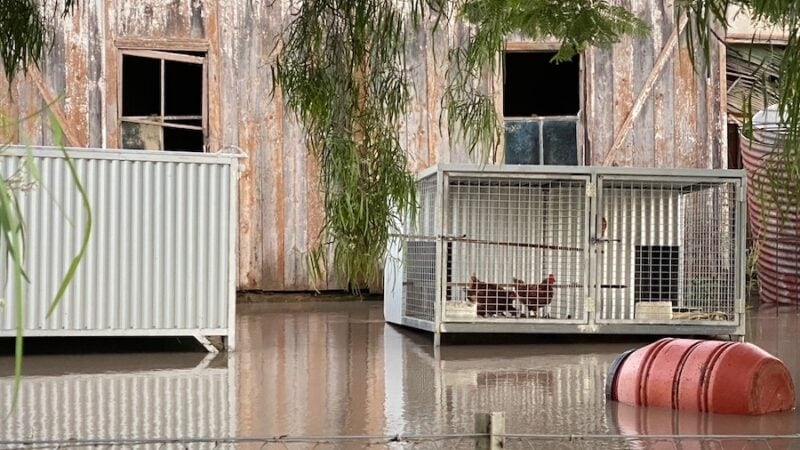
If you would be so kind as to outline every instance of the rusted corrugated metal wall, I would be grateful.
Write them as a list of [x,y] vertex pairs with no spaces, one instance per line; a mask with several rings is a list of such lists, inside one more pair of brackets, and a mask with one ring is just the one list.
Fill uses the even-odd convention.
[[[72,145],[115,148],[120,146],[117,110],[119,102],[119,50],[125,48],[143,48],[206,51],[208,55],[208,94],[209,146],[213,151],[225,145],[238,145],[249,154],[240,184],[239,287],[244,289],[303,290],[312,287],[305,265],[305,251],[317,240],[323,219],[315,162],[307,156],[301,129],[283,103],[272,101],[270,65],[277,35],[291,18],[291,1],[179,0],[168,2],[157,0],[90,0],[79,2],[73,15],[57,26],[55,45],[38,70],[14,81],[9,95],[0,96],[0,109],[13,120],[27,116],[43,107],[47,98],[65,95],[58,103]],[[676,25],[672,19],[672,1],[625,0],[620,3],[631,8],[653,26],[653,38],[627,39],[610,50],[590,50],[584,57],[583,118],[587,137],[584,144],[590,162],[631,166],[721,167],[724,91],[721,87],[723,64],[713,64],[710,78],[694,72],[685,46],[672,51],[650,90],[647,78]],[[452,145],[446,132],[440,129],[441,97],[445,84],[445,60],[448,45],[464,41],[468,31],[463,24],[449,24],[433,36],[421,30],[408,44],[409,65],[415,85],[412,109],[401,132],[409,154],[409,166],[418,170],[438,162],[464,162],[470,160],[460,145]],[[7,135],[13,143],[54,144],[47,120],[26,120]],[[606,158],[623,123],[643,90],[645,100],[641,113],[632,119],[635,125],[612,157]],[[502,78],[498,77],[487,86],[500,101],[502,97]],[[340,287],[330,278],[317,286],[323,290]],[[715,45],[712,58],[716,62],[725,57]],[[0,90],[8,92],[7,80],[0,78]],[[502,162],[502,150],[492,159]]]

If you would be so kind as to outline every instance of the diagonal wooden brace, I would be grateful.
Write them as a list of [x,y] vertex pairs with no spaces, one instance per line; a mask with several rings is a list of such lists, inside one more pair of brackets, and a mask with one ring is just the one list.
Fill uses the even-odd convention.
[[670,56],[678,43],[678,38],[685,28],[688,21],[687,17],[683,15],[678,27],[674,29],[655,62],[648,76],[642,89],[628,114],[619,129],[615,134],[615,138],[612,147],[605,155],[602,165],[607,167],[612,163],[613,159],[622,147],[622,143],[632,128],[634,121],[643,108],[646,101],[649,97]]

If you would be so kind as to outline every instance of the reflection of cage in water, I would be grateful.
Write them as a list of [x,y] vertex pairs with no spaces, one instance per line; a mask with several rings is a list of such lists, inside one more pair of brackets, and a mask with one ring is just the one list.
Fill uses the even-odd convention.
[[743,334],[743,199],[744,174],[738,171],[630,169],[582,167],[497,166],[483,169],[460,164],[434,167],[419,175],[418,218],[397,237],[386,271],[386,320],[438,332],[478,332]]

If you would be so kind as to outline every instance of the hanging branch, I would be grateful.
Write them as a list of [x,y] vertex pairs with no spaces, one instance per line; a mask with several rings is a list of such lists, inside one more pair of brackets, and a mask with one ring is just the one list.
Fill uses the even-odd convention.
[[320,241],[330,243],[312,249],[309,260],[312,275],[320,276],[326,263],[325,256],[333,254],[333,266],[340,281],[355,287],[380,273],[390,233],[398,218],[412,216],[417,204],[414,177],[407,167],[406,149],[401,146],[398,131],[408,111],[412,84],[406,64],[406,38],[432,22],[432,39],[443,38],[435,32],[453,20],[464,20],[473,26],[469,42],[449,51],[448,86],[443,98],[452,142],[461,138],[471,154],[485,158],[498,142],[503,127],[491,97],[481,90],[478,81],[495,72],[505,37],[513,32],[534,39],[552,35],[563,43],[555,61],[564,61],[591,46],[610,46],[625,34],[643,35],[647,30],[644,24],[627,10],[599,0],[415,0],[407,4],[393,0],[304,0],[283,34],[273,72],[274,92],[281,92],[288,106],[295,112],[305,128],[309,150],[319,163],[326,218]]

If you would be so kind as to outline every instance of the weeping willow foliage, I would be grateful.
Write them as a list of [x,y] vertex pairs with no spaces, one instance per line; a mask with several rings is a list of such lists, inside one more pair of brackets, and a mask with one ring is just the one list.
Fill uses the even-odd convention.
[[52,18],[59,16],[64,16],[72,10],[76,0],[64,0],[60,3],[56,1],[47,2],[43,0],[1,0],[0,5],[0,58],[5,76],[11,80],[20,71],[26,71],[30,64],[35,64],[41,56],[52,36],[51,30]]
[[[23,339],[23,329],[25,321],[25,284],[29,282],[25,267],[25,255],[26,237],[24,216],[18,200],[18,193],[35,188],[40,185],[41,179],[32,155],[28,154],[10,176],[4,177],[0,172],[0,264],[0,271],[9,266],[14,289],[13,298],[16,313],[15,362],[15,386],[12,407],[17,403],[22,373]],[[33,64],[37,64],[52,38],[51,25],[54,18],[68,14],[72,9],[76,0],[55,1],[49,6],[44,1],[30,0],[0,0],[0,61],[9,84],[19,72],[24,72]],[[63,151],[72,180],[80,193],[87,220],[84,228],[80,247],[70,263],[47,312],[47,319],[51,316],[63,297],[88,246],[92,225],[92,216],[87,194],[79,178],[75,167],[67,152]],[[19,126],[19,122],[5,120],[5,111],[0,111],[0,137],[8,135],[10,130]],[[54,116],[50,115],[51,131],[56,142],[61,147],[62,130]],[[50,105],[46,105],[43,109],[20,121],[38,120],[40,116],[48,116]],[[8,147],[8,142],[0,141],[0,157]],[[5,286],[0,286],[0,292],[5,291]],[[0,304],[0,312],[5,308]]]
[[448,87],[442,99],[451,136],[462,139],[471,154],[487,155],[497,144],[502,127],[491,98],[480,87],[480,80],[495,70],[505,35],[515,33],[534,38],[553,35],[563,43],[556,59],[564,60],[592,45],[609,46],[625,34],[645,34],[646,26],[627,10],[596,0],[472,0],[451,2],[447,0],[304,0],[280,39],[280,50],[273,68],[274,92],[280,92],[305,127],[309,149],[319,162],[326,217],[320,244],[311,251],[311,274],[320,275],[327,254],[333,254],[333,266],[340,281],[357,286],[379,274],[392,227],[399,218],[413,214],[416,203],[414,176],[408,169],[406,153],[397,134],[409,106],[412,83],[406,63],[407,37],[424,27],[436,37],[436,31],[457,19],[474,25],[468,43],[448,51]]
[[[13,300],[16,314],[15,359],[15,386],[12,409],[17,402],[22,372],[24,325],[26,320],[25,295],[25,285],[30,282],[25,269],[26,228],[24,216],[17,195],[35,189],[42,189],[53,198],[46,186],[42,186],[42,179],[30,150],[12,173],[5,178],[0,172],[0,259],[3,263],[0,267],[5,271],[6,263],[10,266],[13,285]],[[62,131],[58,122],[54,116],[50,115],[52,132],[58,146],[62,148],[63,156],[69,170],[71,179],[79,192],[86,219],[79,248],[71,260],[51,302],[45,318],[49,319],[63,298],[88,247],[93,221],[88,195],[80,180],[76,167],[61,143]],[[51,105],[47,105],[43,110],[22,120],[33,120],[38,115],[47,115]],[[0,136],[11,127],[19,124],[2,121]],[[0,145],[0,157],[9,148],[8,143]],[[0,294],[4,291],[6,286],[0,283]],[[63,211],[62,206],[54,202],[54,206]],[[4,305],[0,305],[0,312],[4,310]]]
[[[682,0],[678,5],[683,13],[690,19],[686,41],[691,49],[696,43],[702,50],[703,61],[709,62],[712,41],[721,39],[716,31],[728,25],[726,12],[730,6],[736,6],[749,12],[754,21],[762,26],[774,26],[787,31],[788,38],[775,74],[775,68],[767,65],[758,69],[749,97],[751,103],[753,97],[759,96],[767,106],[776,96],[782,126],[784,130],[783,143],[779,151],[774,152],[763,162],[761,175],[767,181],[759,186],[762,190],[757,194],[777,207],[782,220],[799,220],[796,206],[800,204],[800,2],[784,0]],[[751,115],[746,113],[744,126],[745,134],[752,130]],[[771,75],[768,79],[763,77],[765,73]]]
[[415,194],[414,179],[406,169],[406,158],[396,130],[409,102],[410,88],[404,57],[407,23],[403,13],[392,0],[309,0],[304,2],[282,40],[282,50],[273,68],[273,78],[284,94],[288,105],[295,111],[305,127],[309,147],[319,162],[321,183],[324,188],[325,232],[321,244],[311,252],[311,267],[319,277],[327,246],[333,246],[333,265],[339,278],[354,285],[374,278],[389,235],[389,221],[411,211]]

